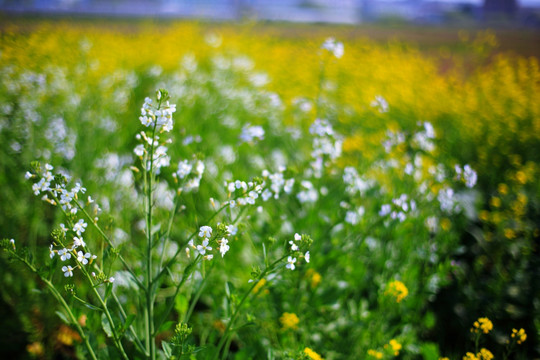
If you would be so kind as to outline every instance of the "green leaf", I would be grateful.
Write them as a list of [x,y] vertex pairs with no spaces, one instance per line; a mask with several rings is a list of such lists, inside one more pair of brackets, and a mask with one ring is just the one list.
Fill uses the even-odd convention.
[[440,358],[439,350],[437,345],[433,343],[422,343],[420,351],[424,360],[436,360]]
[[104,331],[107,335],[107,336],[112,338],[113,336],[113,334],[111,326],[105,314],[103,314],[101,318],[101,324]]
[[86,302],[83,304],[88,308],[95,311],[101,311],[102,309],[93,305],[90,304]]
[[128,315],[123,325],[123,326],[125,329],[129,328],[129,327],[133,322],[136,317],[136,315],[135,314],[131,314],[129,315]]
[[168,322],[164,322],[160,327],[159,326],[158,333],[166,331],[170,329],[176,322],[174,321],[166,321]]
[[168,342],[163,341],[161,342],[162,348],[166,357],[169,358],[172,356],[172,350]]
[[56,313],[64,323],[69,324],[67,325],[71,324],[71,323],[63,313],[59,311],[56,311]]

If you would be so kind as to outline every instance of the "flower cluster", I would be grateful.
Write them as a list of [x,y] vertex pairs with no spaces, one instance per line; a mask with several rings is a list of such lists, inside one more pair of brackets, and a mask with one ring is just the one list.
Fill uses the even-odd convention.
[[250,142],[259,141],[264,139],[265,132],[262,126],[253,126],[249,124],[245,124],[242,130],[240,137],[241,142]]
[[387,285],[387,288],[385,292],[385,295],[390,295],[396,298],[396,302],[398,303],[402,301],[408,294],[408,290],[404,283],[398,280],[394,280]]
[[341,156],[342,150],[342,145],[343,141],[340,135],[336,133],[330,123],[324,119],[316,119],[309,129],[310,132],[313,136],[313,149],[311,155],[315,160],[312,164],[316,177],[320,177],[324,161],[323,157],[327,157],[332,161]]
[[196,254],[202,256],[204,260],[212,260],[214,256],[211,252],[214,248],[210,245],[215,244],[219,247],[219,252],[223,258],[230,248],[227,237],[236,234],[236,226],[230,225],[219,224],[217,230],[215,233],[212,227],[206,225],[199,227],[198,237],[202,239],[200,244],[196,245],[193,239],[188,242],[188,246],[186,249],[186,253],[189,258],[191,250],[194,250]]
[[303,258],[308,264],[310,261],[310,252],[308,251],[302,253],[303,249],[307,248],[311,245],[312,241],[310,237],[306,235],[301,235],[295,232],[294,238],[288,242],[290,246],[291,255],[287,257],[287,261],[286,268],[292,270],[296,268],[295,264],[297,261],[297,257]]
[[511,338],[517,340],[517,344],[521,344],[526,341],[527,337],[527,335],[524,329],[522,328],[519,330],[518,330],[514,328],[512,331]]
[[462,168],[458,165],[455,166],[455,170],[457,175],[457,179],[464,182],[467,187],[470,188],[474,187],[477,181],[477,174],[468,164],[463,166],[463,168]]
[[162,90],[158,90],[157,93],[158,106],[154,105],[153,100],[148,97],[147,96],[141,109],[141,115],[139,119],[144,126],[154,128],[159,132],[164,131],[169,132],[172,130],[173,126],[172,114],[176,111],[176,105],[170,103],[166,100],[162,103],[162,98],[168,97],[167,93]]
[[486,317],[479,318],[479,319],[473,323],[473,327],[471,328],[471,332],[476,333],[483,332],[484,334],[488,334],[492,329],[493,331],[493,323]]
[[294,313],[284,312],[280,318],[279,319],[279,320],[282,325],[282,329],[285,330],[289,330],[289,329],[293,330],[297,330],[299,322],[300,322],[298,316]]
[[321,49],[325,50],[332,54],[334,56],[339,59],[340,58],[344,55],[344,44],[331,37],[325,40],[321,46]]
[[303,351],[305,355],[307,355],[310,359],[315,360],[323,360],[323,358],[316,352],[310,348],[309,347],[305,347],[304,351]]
[[236,195],[233,199],[229,200],[228,203],[230,208],[234,208],[237,206],[254,205],[256,201],[259,197],[263,191],[263,184],[257,180],[248,182],[237,180],[236,181],[230,182],[224,184],[229,194],[229,197]]
[[379,215],[383,217],[389,215],[390,215],[391,219],[397,219],[402,223],[407,217],[406,213],[413,212],[416,210],[416,203],[413,199],[409,200],[408,196],[406,194],[402,194],[400,197],[392,200],[392,204],[382,204],[380,212],[379,210]]
[[179,161],[177,171],[173,175],[175,181],[179,183],[178,191],[185,191],[189,192],[198,189],[205,169],[205,164],[200,160],[195,160],[189,161],[187,160]]
[[385,113],[389,111],[389,106],[388,102],[382,97],[383,96],[377,95],[374,100],[370,103],[371,107],[377,108],[380,113]]
[[263,170],[262,175],[263,179],[270,181],[270,186],[265,189],[261,194],[263,201],[266,201],[272,197],[275,199],[278,199],[282,190],[287,194],[291,193],[295,182],[295,178],[285,179],[283,173],[285,170],[285,168],[280,168],[278,172],[274,173],[271,173],[267,170]]

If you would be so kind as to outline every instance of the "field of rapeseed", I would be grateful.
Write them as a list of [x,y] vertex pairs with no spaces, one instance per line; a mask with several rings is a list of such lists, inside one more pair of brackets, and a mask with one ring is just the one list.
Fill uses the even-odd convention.
[[148,22],[7,21],[0,30],[0,232],[4,251],[0,258],[1,358],[79,359],[531,359],[540,357],[540,261],[539,252],[540,225],[540,60],[498,50],[498,38],[488,31],[460,31],[453,45],[427,51],[405,41],[374,41],[360,37],[347,27],[322,27],[312,32],[293,27],[289,33],[256,24],[233,25],[180,22],[152,23]]

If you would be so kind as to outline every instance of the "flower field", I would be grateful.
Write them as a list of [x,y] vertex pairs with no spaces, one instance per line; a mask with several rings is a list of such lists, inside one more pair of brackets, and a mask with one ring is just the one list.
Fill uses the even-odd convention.
[[494,33],[481,30],[460,31],[443,46],[425,48],[411,40],[369,40],[345,26],[290,26],[285,31],[277,25],[130,21],[11,21],[0,27],[0,234],[2,241],[0,287],[2,324],[0,357],[18,359],[478,359],[532,359],[540,357],[540,252],[540,59],[509,52]]

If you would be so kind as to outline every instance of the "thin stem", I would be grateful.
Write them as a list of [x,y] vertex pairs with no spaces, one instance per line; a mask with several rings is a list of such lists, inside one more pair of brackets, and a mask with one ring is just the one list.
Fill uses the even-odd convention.
[[[198,256],[194,261],[192,264],[188,265],[185,270],[181,280],[180,281],[176,287],[174,295],[172,296],[172,300],[168,305],[168,306],[161,319],[155,329],[159,329],[166,320],[172,309],[174,305],[174,300],[178,294],[180,289],[187,279],[191,274],[195,268],[196,263],[198,262],[202,255],[198,255]],[[156,335],[158,334],[153,334]]]
[[189,308],[184,317],[184,323],[188,323],[189,320],[194,310],[195,306],[203,291],[206,284],[206,282],[210,275],[214,267],[214,263],[210,268],[207,274],[203,279],[194,297],[191,299],[191,303]]
[[227,340],[232,327],[234,323],[239,315],[240,310],[247,299],[252,292],[255,287],[260,280],[273,271],[276,265],[287,257],[287,254],[281,258],[277,260],[264,270],[259,276],[255,282],[254,280],[251,286],[243,296],[230,319],[224,333],[219,342],[217,348],[215,355],[213,359],[217,360],[222,348]]
[[43,281],[47,286],[53,295],[57,300],[65,309],[72,323],[75,327],[86,347],[90,356],[94,360],[98,360],[89,341],[81,326],[72,312],[69,306],[65,300],[59,292],[49,280],[41,276],[38,272],[36,268],[32,265],[25,259],[14,252],[10,251],[15,257],[23,263]]
[[[85,208],[83,208],[78,200],[74,199],[75,202],[79,209],[84,213],[88,220],[92,223],[94,227],[105,240],[111,248],[115,248],[112,242],[108,236],[104,232],[101,228],[93,219],[88,213]],[[146,291],[143,285],[130,267],[119,252],[117,252],[118,256],[124,267],[132,276],[134,282],[138,285],[141,290]]]
[[100,303],[110,325],[112,334],[113,334],[113,338],[115,345],[118,349],[125,360],[129,360],[129,359],[124,349],[119,336],[116,329],[114,322],[110,313],[107,305],[105,301],[101,296],[101,295],[98,291],[96,286],[94,286],[92,278],[83,266],[77,261],[82,273],[83,273],[91,285],[92,290],[95,295]]
[[[135,341],[135,344],[139,351],[141,351],[145,356],[149,356],[147,355],[146,350],[138,337],[132,324],[131,326],[130,324],[129,329]],[[111,292],[111,293],[115,302],[117,305],[123,318],[124,323],[127,319],[127,315],[114,291]]]
[[[147,340],[146,341],[147,348],[149,355],[149,359],[154,360],[156,356],[155,342],[153,338],[154,334],[154,291],[152,291],[153,284],[152,265],[152,254],[153,242],[152,227],[153,193],[152,188],[154,156],[155,136],[157,125],[157,121],[155,121],[152,132],[150,148],[148,155],[150,158],[150,165],[148,170],[145,170],[146,213],[147,250],[146,255],[146,312],[145,310],[146,320],[145,327]],[[146,169],[146,164],[143,164],[144,168]],[[161,102],[158,106],[158,111],[160,106]]]

